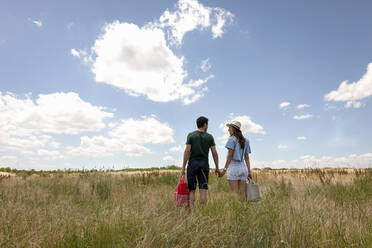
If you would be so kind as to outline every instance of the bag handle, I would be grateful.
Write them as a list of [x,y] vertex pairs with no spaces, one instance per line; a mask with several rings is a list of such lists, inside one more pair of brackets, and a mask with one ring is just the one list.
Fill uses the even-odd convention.
[[247,181],[252,184],[256,184],[253,180],[253,179],[248,178]]

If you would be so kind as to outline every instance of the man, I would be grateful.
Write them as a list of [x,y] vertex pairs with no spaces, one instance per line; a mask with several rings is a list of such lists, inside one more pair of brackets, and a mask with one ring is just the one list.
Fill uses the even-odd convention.
[[187,178],[189,193],[190,205],[191,209],[195,200],[195,196],[196,184],[198,183],[200,195],[200,201],[202,204],[206,203],[207,199],[208,182],[209,172],[209,164],[208,160],[209,150],[210,149],[212,153],[215,166],[215,173],[219,175],[218,157],[213,136],[207,132],[208,126],[208,118],[201,116],[196,121],[197,126],[197,130],[188,134],[187,138],[186,147],[184,153],[183,165],[182,170],[182,176],[186,175],[185,174],[185,170],[186,164],[188,161],[187,172]]

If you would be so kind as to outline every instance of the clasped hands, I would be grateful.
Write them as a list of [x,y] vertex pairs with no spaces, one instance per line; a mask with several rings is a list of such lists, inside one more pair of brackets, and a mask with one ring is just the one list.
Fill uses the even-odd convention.
[[[226,173],[226,170],[223,170],[215,169],[215,173],[219,178],[223,177]],[[182,177],[185,177],[185,171],[186,170],[182,169],[181,174]],[[249,172],[248,178],[251,179],[252,179],[251,173]]]
[[[222,170],[222,171],[218,169],[215,169],[215,174],[218,175],[219,178],[223,177],[226,173],[226,170]],[[251,173],[249,172],[247,179],[252,179]]]
[[222,171],[218,169],[215,169],[215,174],[219,176],[217,177],[223,177],[225,175],[226,171],[227,170],[222,170]]

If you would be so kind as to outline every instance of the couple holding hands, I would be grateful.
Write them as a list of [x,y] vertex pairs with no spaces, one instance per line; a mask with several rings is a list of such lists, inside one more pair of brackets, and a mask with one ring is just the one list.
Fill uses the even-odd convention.
[[230,136],[225,146],[229,150],[224,168],[220,171],[218,156],[213,136],[207,132],[208,126],[208,119],[202,116],[198,118],[196,122],[197,126],[197,130],[188,134],[184,154],[182,170],[182,176],[185,176],[187,162],[188,162],[187,171],[187,184],[189,192],[190,204],[192,206],[195,199],[195,195],[196,185],[198,184],[200,195],[200,202],[204,204],[207,200],[207,197],[209,170],[209,165],[208,161],[209,149],[211,150],[216,169],[215,170],[215,174],[222,178],[227,173],[227,178],[231,192],[236,198],[240,197],[241,201],[246,201],[246,180],[251,178],[249,155],[251,152],[249,141],[244,138],[241,129],[241,123],[237,121],[233,121],[227,125]]

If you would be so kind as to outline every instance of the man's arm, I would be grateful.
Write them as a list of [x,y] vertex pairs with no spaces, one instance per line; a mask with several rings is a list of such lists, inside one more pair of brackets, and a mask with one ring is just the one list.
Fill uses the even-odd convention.
[[183,158],[182,173],[181,171],[182,175],[185,175],[185,170],[188,159],[189,160],[191,152],[191,146],[190,144],[186,144],[186,145]]
[[218,177],[220,175],[220,171],[218,165],[218,154],[216,148],[216,146],[211,146],[211,150],[214,163],[216,167],[216,170],[215,168],[214,172],[217,176],[218,173]]
[[250,167],[250,163],[249,156],[246,152],[244,156],[244,157],[248,171],[249,175],[250,176],[248,176],[251,180],[252,178]]
[[211,149],[210,147],[212,154],[215,165],[215,170],[216,172],[219,171],[219,160],[217,151],[215,146],[211,146]]

